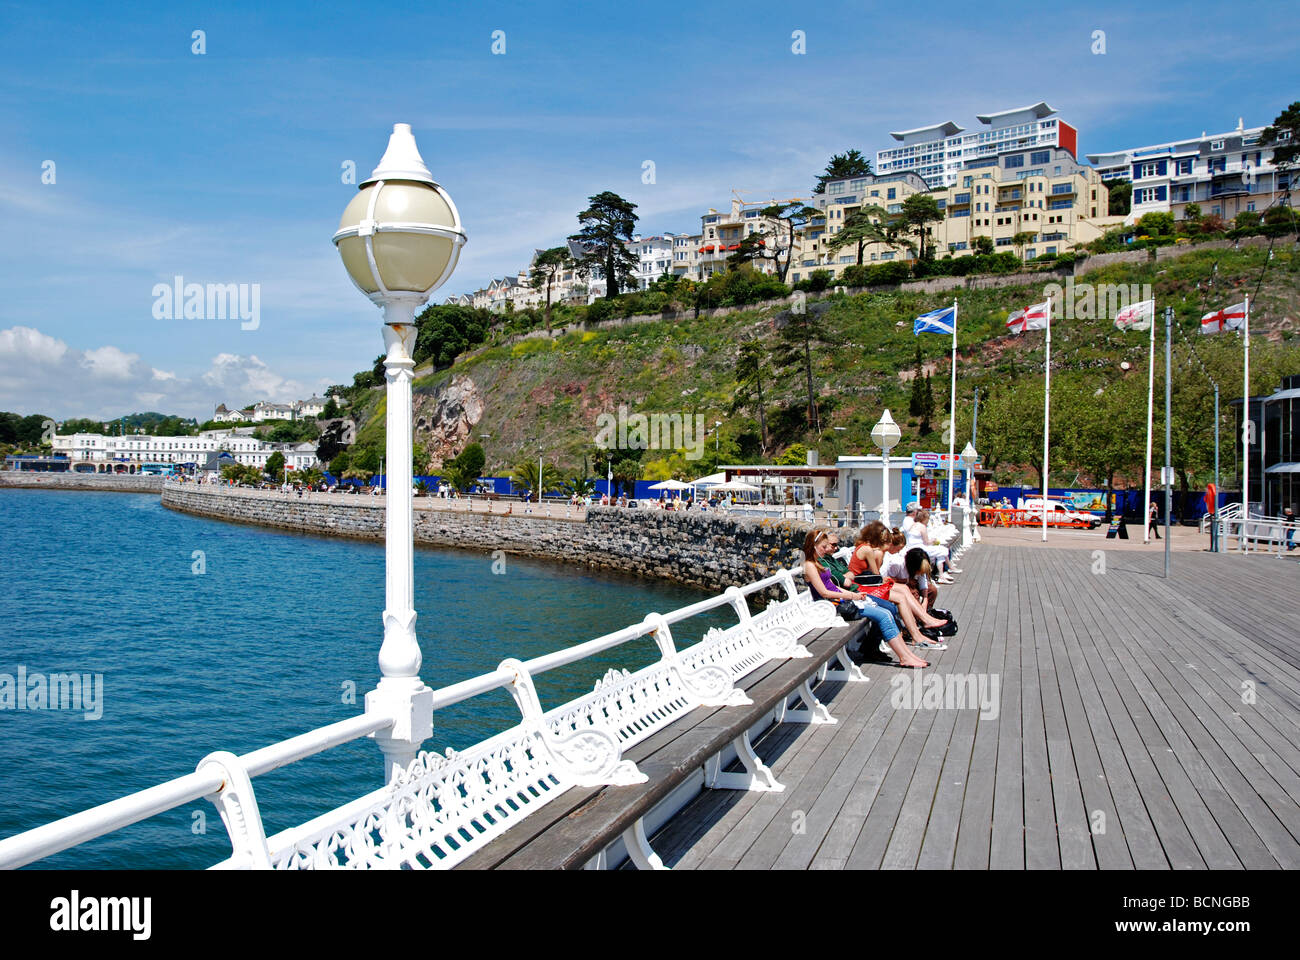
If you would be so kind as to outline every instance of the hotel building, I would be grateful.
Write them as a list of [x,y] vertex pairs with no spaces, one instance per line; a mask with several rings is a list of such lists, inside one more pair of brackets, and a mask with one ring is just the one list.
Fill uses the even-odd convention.
[[1148,212],[1165,212],[1184,220],[1187,203],[1197,203],[1202,215],[1216,215],[1230,221],[1241,212],[1261,212],[1274,203],[1285,203],[1293,175],[1276,170],[1272,162],[1272,149],[1260,146],[1263,127],[1245,128],[1241,118],[1235,130],[1226,133],[1206,134],[1177,141],[1104,153],[1089,154],[1087,158],[1104,180],[1129,179],[1133,185],[1131,212],[1126,221],[1132,223]]
[[143,464],[202,464],[214,453],[227,451],[241,464],[262,467],[275,452],[281,453],[287,466],[294,470],[303,470],[317,465],[316,444],[308,442],[279,444],[266,442],[254,437],[231,434],[221,436],[215,431],[207,431],[201,436],[107,436],[96,434],[55,435],[52,440],[53,452],[69,458],[71,470],[89,472],[137,472]]
[[877,152],[874,170],[882,175],[906,171],[916,172],[933,189],[953,186],[971,161],[987,160],[1003,153],[1030,148],[1062,147],[1077,157],[1077,129],[1056,117],[1056,112],[1043,101],[1029,106],[981,115],[976,118],[987,128],[970,133],[951,121],[890,134],[901,146]]
[[[814,202],[826,215],[812,221],[801,235],[788,282],[796,283],[816,269],[829,270],[837,277],[844,268],[858,262],[855,244],[831,251],[827,245],[855,209],[873,204],[882,208],[887,216],[901,214],[904,201],[915,193],[931,193],[945,219],[930,225],[930,240],[938,258],[973,253],[977,236],[990,237],[996,252],[1013,252],[1025,259],[1061,253],[1099,238],[1105,231],[1124,222],[1122,217],[1109,215],[1109,193],[1097,172],[1077,161],[1069,151],[1061,147],[1033,148],[969,160],[956,174],[953,185],[932,191],[920,173],[908,171],[831,181]],[[915,257],[916,237],[898,245],[872,244],[863,250],[863,264]],[[1017,245],[1016,234],[1032,234],[1031,238]]]

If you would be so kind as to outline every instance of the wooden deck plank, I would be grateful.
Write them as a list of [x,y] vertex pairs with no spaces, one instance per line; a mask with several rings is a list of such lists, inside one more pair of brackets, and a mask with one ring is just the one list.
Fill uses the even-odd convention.
[[[1300,866],[1300,589],[1300,566],[1268,559],[1179,554],[1170,581],[1163,580],[1158,552],[1109,552],[1107,573],[1093,576],[1088,549],[979,546],[962,560],[965,571],[939,602],[956,610],[963,632],[924,674],[998,674],[1001,697],[996,718],[972,710],[896,709],[890,704],[891,677],[911,674],[883,664],[864,665],[871,683],[827,685],[836,726],[778,728],[757,746],[788,790],[782,795],[707,791],[654,839],[660,855],[671,849],[678,866],[704,869],[1005,868],[1251,868]],[[1242,703],[1241,683],[1254,682],[1257,703]],[[1092,832],[1096,815],[1104,817],[1105,831]],[[804,832],[791,828],[802,813]]]
[[1019,551],[1010,551],[1005,573],[1010,612],[1006,626],[1007,654],[1004,664],[1003,704],[1000,715],[998,748],[994,787],[994,803],[989,867],[993,869],[1022,869],[1025,865],[1025,826],[1022,743],[1021,677],[1024,671],[1022,660],[1022,619],[1020,615],[1027,591]]
[[975,556],[980,565],[972,565],[975,577],[970,580],[963,579],[963,585],[978,583],[990,596],[995,608],[991,629],[986,628],[988,647],[987,670],[999,677],[999,715],[991,720],[981,719],[975,730],[967,784],[958,830],[953,866],[962,869],[987,869],[990,864],[995,780],[998,760],[999,730],[1006,714],[1007,652],[1007,633],[1014,592],[1008,582],[1009,552],[977,550]]

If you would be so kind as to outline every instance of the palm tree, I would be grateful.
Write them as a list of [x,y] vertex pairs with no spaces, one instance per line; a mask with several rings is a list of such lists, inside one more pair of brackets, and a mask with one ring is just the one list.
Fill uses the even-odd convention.
[[563,487],[566,491],[579,497],[585,497],[594,494],[596,487],[595,479],[588,477],[579,477],[575,476],[563,482]]
[[518,464],[514,469],[511,475],[512,482],[517,486],[529,490],[538,495],[558,488],[564,482],[558,468],[545,463],[542,467],[541,483],[538,482],[538,462],[530,458]]

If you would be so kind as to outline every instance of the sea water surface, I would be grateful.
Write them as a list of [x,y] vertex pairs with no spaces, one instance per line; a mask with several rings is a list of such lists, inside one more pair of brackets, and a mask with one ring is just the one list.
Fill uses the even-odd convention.
[[[300,535],[194,517],[164,509],[156,496],[100,492],[0,490],[0,674],[70,672],[103,676],[102,717],[87,720],[81,710],[0,710],[0,838],[188,773],[212,750],[242,753],[357,714],[377,680],[384,587],[383,544]],[[435,688],[492,670],[505,657],[528,658],[590,639],[703,597],[685,587],[506,556],[504,573],[492,574],[493,555],[483,552],[417,548],[415,558],[417,630],[424,656],[421,678]],[[204,868],[230,856],[229,839],[214,806],[202,799],[36,863],[40,867],[129,868]],[[382,757],[372,740],[362,739],[255,778],[254,786],[268,836],[382,786]],[[462,749],[518,722],[518,710],[506,690],[498,690],[437,712],[431,749]],[[645,639],[537,678],[544,710],[584,692],[611,667],[637,668],[657,658],[653,642]],[[732,622],[720,613],[673,632],[679,643],[695,640],[710,624]]]

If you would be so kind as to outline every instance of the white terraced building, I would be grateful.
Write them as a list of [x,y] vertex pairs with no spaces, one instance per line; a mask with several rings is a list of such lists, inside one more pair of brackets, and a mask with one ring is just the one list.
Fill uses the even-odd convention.
[[1246,128],[1241,117],[1235,131],[1195,136],[1182,140],[1086,156],[1104,180],[1129,179],[1133,182],[1131,210],[1126,222],[1133,223],[1149,212],[1171,213],[1177,219],[1184,219],[1187,204],[1196,203],[1202,215],[1218,215],[1231,222],[1238,213],[1261,213],[1271,205],[1285,203],[1295,174],[1275,169],[1272,149],[1261,145],[1263,127]]
[[73,471],[80,465],[92,465],[95,472],[110,472],[122,465],[204,463],[211,454],[227,451],[242,465],[264,466],[272,454],[281,452],[287,466],[294,470],[304,470],[317,465],[315,443],[271,443],[249,436],[213,436],[210,430],[205,436],[108,436],[93,434],[56,435],[53,439],[53,452],[69,457]]

